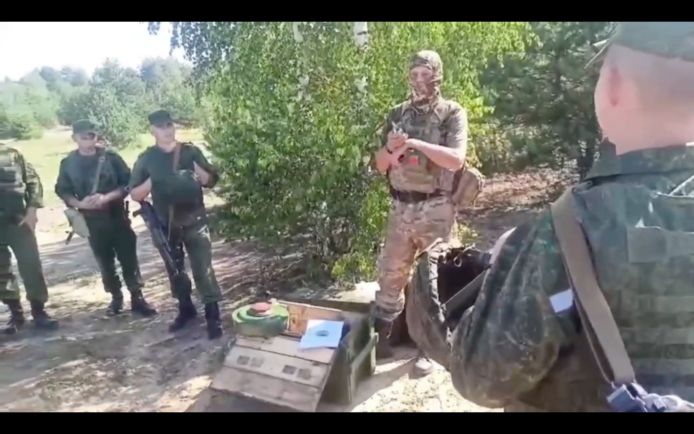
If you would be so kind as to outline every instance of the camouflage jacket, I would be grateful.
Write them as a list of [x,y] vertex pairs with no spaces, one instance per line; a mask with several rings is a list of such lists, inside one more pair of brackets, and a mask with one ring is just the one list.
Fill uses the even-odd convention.
[[[400,129],[411,138],[419,139],[426,142],[456,149],[465,149],[467,143],[468,127],[466,110],[456,102],[441,98],[430,112],[421,113],[411,106],[409,101],[404,102],[393,108],[388,115],[381,136],[381,146],[386,144],[388,135],[393,129],[393,125]],[[452,188],[454,172],[441,168],[431,161],[421,152],[414,150],[410,150],[404,156],[400,166],[390,169],[388,175],[392,188],[401,191],[413,191],[430,193],[439,188],[449,192]]]
[[[694,147],[677,146],[608,156],[599,161],[584,182],[573,188],[577,204],[576,215],[584,229],[596,266],[598,280],[617,322],[640,384],[652,393],[675,394],[690,401],[694,396],[694,333],[691,324],[694,317],[694,298],[691,287],[694,276],[694,198],[688,196],[694,185],[674,194],[672,190],[694,175]],[[606,411],[606,388],[588,348],[573,303],[550,214],[546,210],[534,224],[520,227],[507,240],[484,282],[477,303],[464,314],[451,336],[449,367],[455,388],[466,398],[483,406],[500,407],[521,404],[548,411]]]
[[43,208],[43,191],[41,182],[38,175],[32,165],[26,161],[21,153],[17,150],[4,144],[0,144],[0,217],[13,219],[24,214],[26,207]]

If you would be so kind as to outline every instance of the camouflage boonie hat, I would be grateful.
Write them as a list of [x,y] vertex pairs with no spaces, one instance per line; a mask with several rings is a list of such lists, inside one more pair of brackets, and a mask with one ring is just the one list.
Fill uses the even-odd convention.
[[694,22],[625,22],[618,25],[615,34],[610,38],[593,45],[600,50],[587,64],[587,68],[602,60],[612,44],[620,45],[635,50],[668,58],[677,59],[694,62]]
[[84,120],[79,120],[74,123],[72,127],[72,131],[74,135],[81,134],[91,133],[96,134],[97,132],[97,126],[89,120],[83,119]]
[[410,62],[410,70],[418,66],[425,66],[432,70],[434,74],[434,80],[442,80],[443,76],[443,65],[440,57],[437,52],[430,50],[423,50],[416,53],[412,58]]

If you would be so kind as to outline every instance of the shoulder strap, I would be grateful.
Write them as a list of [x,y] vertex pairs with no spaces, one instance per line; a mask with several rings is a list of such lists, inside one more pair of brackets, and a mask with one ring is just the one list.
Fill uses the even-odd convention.
[[[173,152],[173,162],[172,167],[174,174],[178,169],[180,161],[180,157],[182,144],[177,142]],[[168,239],[171,240],[172,227],[174,216],[174,208],[171,204],[168,210]]]
[[[633,382],[635,376],[633,368],[617,326],[606,300],[598,284],[596,273],[591,258],[588,245],[581,227],[573,213],[574,201],[573,192],[569,188],[551,207],[551,212],[565,267],[572,287],[577,299],[577,306],[586,335],[595,359],[603,375],[609,383],[626,384]],[[601,359],[590,333],[595,335],[600,349],[612,373],[612,379],[608,378],[602,365]]]
[[174,147],[173,164],[173,170],[174,172],[178,170],[178,168],[180,161],[180,157],[182,145],[181,143],[177,143],[175,149]]
[[96,193],[98,188],[98,184],[102,169],[105,162],[106,156],[105,151],[101,150],[97,150],[98,160],[95,176],[92,187],[91,192],[92,195]]

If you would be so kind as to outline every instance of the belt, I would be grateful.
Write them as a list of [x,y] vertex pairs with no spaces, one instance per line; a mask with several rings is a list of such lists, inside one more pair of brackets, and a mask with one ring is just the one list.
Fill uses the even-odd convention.
[[420,202],[428,200],[432,198],[440,197],[444,196],[446,192],[442,190],[437,190],[431,193],[413,192],[405,192],[396,190],[391,187],[390,192],[391,196],[396,200],[400,202],[407,203],[413,203]]

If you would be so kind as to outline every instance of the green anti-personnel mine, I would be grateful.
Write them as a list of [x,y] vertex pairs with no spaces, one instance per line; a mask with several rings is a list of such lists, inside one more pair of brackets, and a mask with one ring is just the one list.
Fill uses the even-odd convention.
[[252,305],[246,305],[235,310],[232,315],[233,323],[237,333],[247,336],[264,337],[268,338],[279,335],[286,329],[289,316],[288,309],[280,304],[260,302]]

